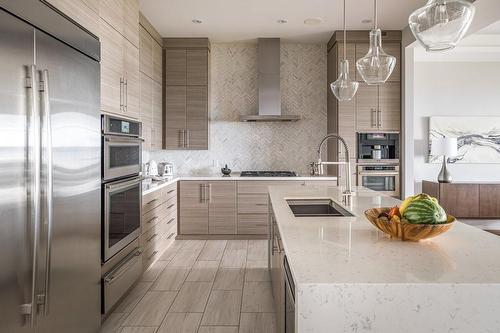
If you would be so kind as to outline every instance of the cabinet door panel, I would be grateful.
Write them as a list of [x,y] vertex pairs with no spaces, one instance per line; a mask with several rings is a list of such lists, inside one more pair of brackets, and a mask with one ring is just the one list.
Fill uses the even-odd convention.
[[236,226],[237,224],[236,219],[237,215],[236,208],[236,181],[217,181],[209,184],[209,234],[236,234]]
[[187,66],[187,85],[208,85],[208,50],[194,50],[187,50],[186,56]]
[[103,19],[118,32],[123,35],[124,22],[123,21],[124,11],[123,0],[100,0],[100,6],[99,13],[101,18]]
[[139,48],[139,5],[138,0],[126,0],[122,2],[123,6],[123,31],[122,33],[125,38],[132,43],[135,47]]
[[485,218],[500,218],[500,185],[480,185],[480,217]]
[[479,217],[479,185],[459,184],[441,184],[440,193],[440,203],[447,212],[452,215],[458,217],[467,218],[465,217],[475,218]]
[[162,93],[161,84],[153,80],[152,83],[153,88],[152,109],[152,139],[151,143],[152,149],[162,149],[163,134],[162,136],[163,123],[162,100]]
[[165,69],[166,73],[165,81],[166,85],[186,85],[186,49],[165,49]]
[[152,40],[152,52],[153,62],[152,77],[156,82],[161,83],[162,81],[162,53],[163,51],[161,46],[153,39]]
[[140,26],[140,44],[139,48],[140,58],[140,71],[144,73],[148,76],[152,78],[153,68],[153,40],[147,31],[147,30]]
[[187,148],[195,150],[208,149],[208,86],[187,86],[186,109],[186,118],[187,142]]
[[120,82],[122,78],[124,53],[123,48],[122,36],[103,20],[100,21],[101,59],[101,110],[117,114],[122,114],[121,104],[122,100],[122,86]]
[[400,83],[398,82],[388,82],[379,87],[379,129],[386,130],[390,130],[399,131],[400,129],[401,98]]
[[99,17],[98,13],[91,8],[85,1],[79,0],[48,0],[46,1],[55,7],[59,10],[95,35],[99,37]]
[[132,44],[126,39],[122,38],[125,46],[124,49],[125,54],[124,61],[124,76],[126,80],[125,91],[125,105],[126,103],[125,115],[129,117],[138,119],[140,114],[140,87],[139,64],[139,49]]
[[378,86],[371,86],[364,84],[360,84],[356,97],[356,127],[358,131],[369,130],[367,131],[377,129],[377,119],[378,97]]
[[389,78],[388,81],[393,82],[400,82],[401,80],[400,75],[401,77],[401,70],[400,72],[401,64],[401,45],[398,43],[383,43],[383,48],[386,53],[396,57],[396,64],[393,72]]
[[141,72],[140,75],[140,119],[142,123],[142,131],[144,140],[143,145],[143,149],[148,150],[151,148],[152,144],[153,114],[153,91],[152,80],[145,74]]
[[183,148],[184,141],[183,132],[186,127],[186,86],[167,86],[165,88],[166,93],[165,100],[166,105],[165,116],[165,131],[166,129],[165,137],[166,141],[165,143],[167,149],[178,149]]
[[204,188],[207,184],[206,182],[182,181],[180,184],[180,200],[179,217],[180,215],[179,228],[180,234],[208,234],[209,230],[208,215],[208,201],[204,199],[204,193],[203,195]]

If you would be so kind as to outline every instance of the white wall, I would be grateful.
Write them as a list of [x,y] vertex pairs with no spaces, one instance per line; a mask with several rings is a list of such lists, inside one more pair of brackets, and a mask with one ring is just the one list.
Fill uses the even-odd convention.
[[[428,120],[430,116],[500,116],[500,62],[415,62],[414,66],[413,109],[413,130],[414,150],[413,163],[414,193],[421,192],[421,180],[436,180],[441,164],[427,164],[428,130]],[[481,180],[500,180],[500,164],[452,164],[449,168],[455,180],[464,180],[468,181]]]

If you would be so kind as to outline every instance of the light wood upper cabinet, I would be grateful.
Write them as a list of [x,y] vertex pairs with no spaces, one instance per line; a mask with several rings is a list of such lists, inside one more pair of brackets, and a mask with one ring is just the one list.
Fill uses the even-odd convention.
[[119,33],[106,23],[105,21],[101,20],[100,25],[101,57],[101,110],[112,113],[118,114],[122,114],[122,97],[123,65],[124,51],[122,38]]
[[124,46],[124,67],[125,89],[124,93],[125,105],[125,115],[129,117],[138,119],[140,116],[140,88],[139,65],[139,50],[127,40],[123,38]]
[[152,78],[153,68],[153,39],[144,27],[140,26],[140,44],[139,48],[140,52],[140,71],[148,76]]
[[199,150],[208,149],[208,86],[187,86],[186,95],[186,148],[190,149]]
[[377,130],[378,128],[377,112],[378,108],[378,86],[371,86],[364,84],[360,84],[356,97],[356,129],[359,131],[364,131]]
[[165,88],[165,98],[166,110],[168,110],[165,114],[165,131],[166,149],[184,149],[186,138],[185,140],[186,117],[186,94],[187,86],[171,86],[167,85]]
[[134,45],[134,46],[139,47],[139,7],[138,0],[100,0],[100,16],[117,31]]
[[56,8],[69,17],[96,36],[99,37],[99,17],[98,0],[47,0],[47,2]]
[[180,181],[179,214],[179,234],[209,234],[209,228],[208,217],[209,209],[208,211],[209,204],[206,197],[208,184],[207,182],[187,181]]
[[151,149],[161,149],[163,141],[163,123],[162,100],[162,88],[161,84],[151,79],[153,89],[152,94],[152,130]]
[[101,46],[101,110],[107,112],[138,119],[140,115],[140,88],[139,65],[139,52],[137,48],[124,38],[106,22],[101,19],[100,24]]
[[208,85],[208,51],[203,49],[188,49],[186,52],[186,79],[187,85]]
[[399,82],[388,82],[383,85],[379,86],[379,101],[378,116],[379,128],[380,130],[399,131],[401,126],[400,127],[401,101],[401,90]]
[[236,219],[237,215],[236,198],[236,181],[218,181],[209,183],[209,234],[237,234],[237,224]]
[[152,46],[153,67],[152,77],[156,82],[161,83],[162,81],[163,71],[162,67],[163,61],[162,57],[163,57],[162,53],[163,51],[161,46],[153,40]]
[[142,133],[144,140],[143,145],[143,149],[147,150],[151,149],[152,145],[153,111],[153,82],[148,76],[141,72],[140,75],[140,106],[141,110],[140,114],[140,118],[142,125]]
[[165,69],[166,73],[165,82],[166,85],[186,85],[186,73],[187,59],[186,57],[187,53],[187,49],[165,49]]

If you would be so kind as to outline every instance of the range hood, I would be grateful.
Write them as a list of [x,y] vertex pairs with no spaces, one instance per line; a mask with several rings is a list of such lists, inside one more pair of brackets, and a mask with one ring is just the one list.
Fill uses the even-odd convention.
[[257,115],[244,115],[240,116],[240,120],[244,122],[290,122],[299,120],[301,117],[297,115],[282,115],[281,110],[280,72],[280,38],[259,38],[258,43],[258,56],[259,84],[259,109]]

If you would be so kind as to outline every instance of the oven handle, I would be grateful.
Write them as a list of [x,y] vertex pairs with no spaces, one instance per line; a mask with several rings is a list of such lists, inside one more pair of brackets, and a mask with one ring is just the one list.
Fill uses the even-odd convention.
[[120,136],[105,136],[105,139],[103,139],[107,142],[111,142],[130,143],[135,143],[133,142],[141,143],[145,141],[145,139],[140,137]]
[[126,187],[130,185],[134,185],[139,183],[145,178],[141,176],[131,179],[129,179],[121,181],[115,182],[108,184],[105,185],[106,189],[114,190],[115,189],[120,189]]
[[361,172],[358,172],[358,175],[363,176],[398,176],[399,174],[399,172],[370,172],[365,171]]
[[140,258],[137,258],[141,255],[142,251],[140,250],[136,250],[131,254],[123,261],[121,265],[120,265],[105,277],[104,280],[107,284],[111,284],[117,279],[128,271],[128,269],[134,265]]

